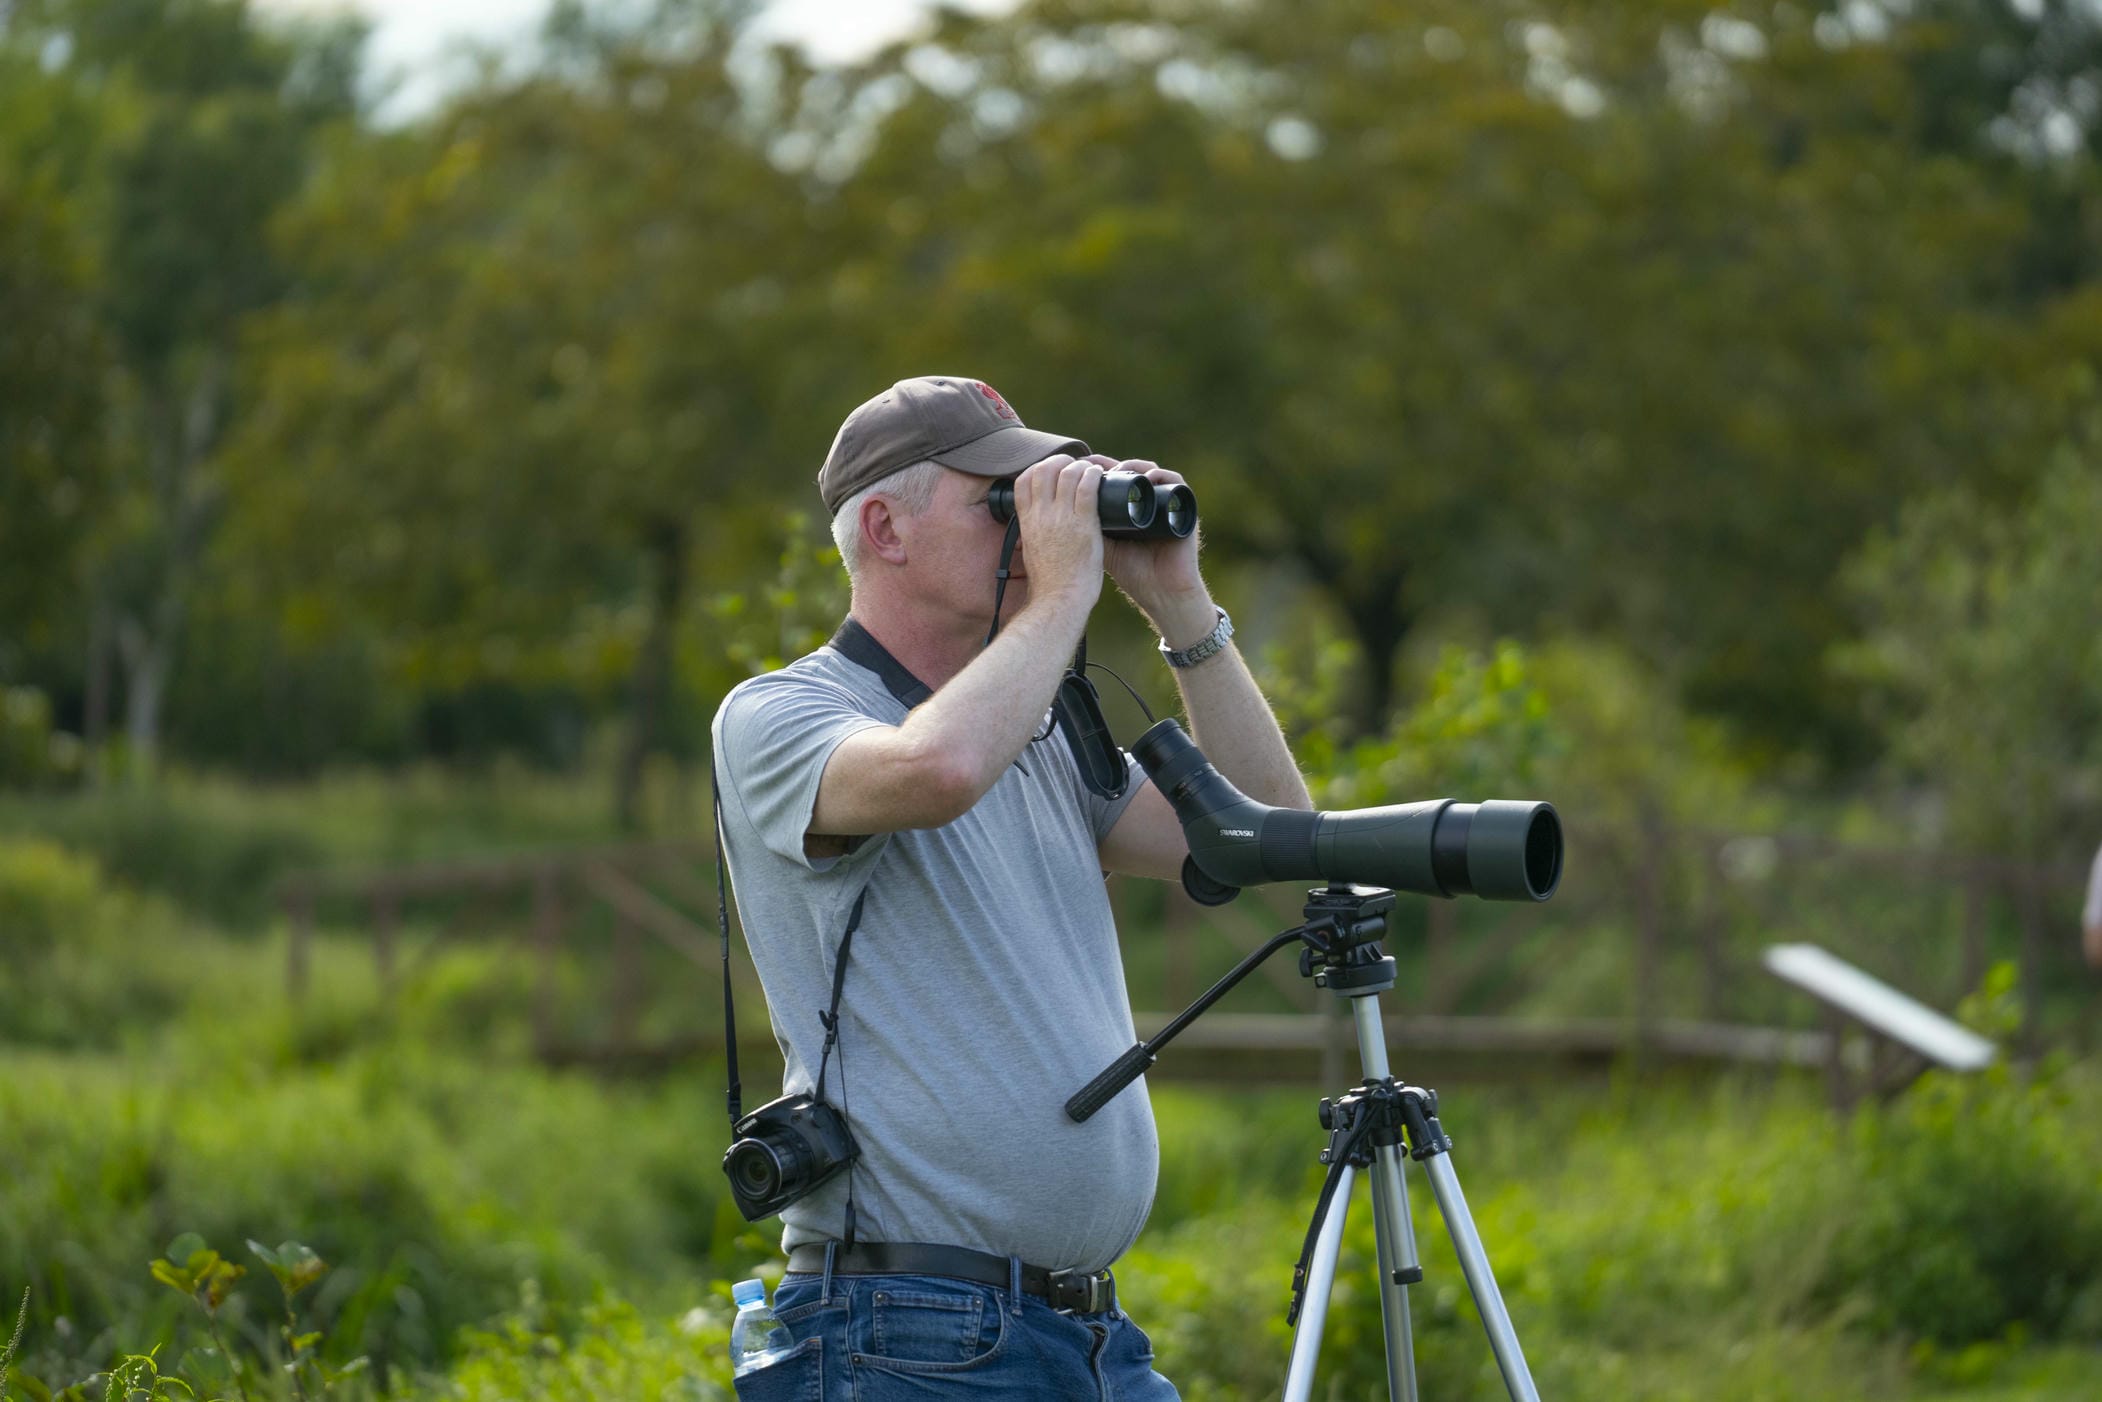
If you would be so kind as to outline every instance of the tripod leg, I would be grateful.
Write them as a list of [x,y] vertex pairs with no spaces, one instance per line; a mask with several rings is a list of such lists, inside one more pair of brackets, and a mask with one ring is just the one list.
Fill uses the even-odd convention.
[[[1401,1149],[1394,1145],[1379,1146],[1370,1171],[1390,1397],[1398,1402],[1417,1402],[1417,1385],[1413,1362],[1413,1339],[1406,1284],[1422,1277],[1408,1204]],[[1352,998],[1362,1058],[1369,1078],[1385,1080],[1389,1075],[1384,1035],[1376,997]]]
[[1420,1279],[1399,1149],[1392,1146],[1382,1146],[1370,1171],[1390,1397],[1397,1402],[1417,1402],[1418,1396],[1413,1361],[1413,1339],[1406,1282]]
[[1297,1325],[1283,1402],[1305,1402],[1310,1397],[1327,1307],[1331,1293],[1355,1171],[1347,1165],[1341,1169],[1335,1191],[1322,1224],[1309,1270],[1300,1317]]
[[1448,1154],[1441,1151],[1424,1158],[1423,1164],[1452,1239],[1509,1395],[1517,1402],[1538,1402],[1538,1393]]

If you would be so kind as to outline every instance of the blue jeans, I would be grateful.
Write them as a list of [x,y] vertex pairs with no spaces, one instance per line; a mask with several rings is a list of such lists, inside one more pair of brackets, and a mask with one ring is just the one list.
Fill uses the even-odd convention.
[[789,1273],[777,1288],[773,1309],[794,1342],[786,1357],[735,1380],[740,1402],[888,1402],[956,1397],[1044,1399],[1050,1402],[1174,1402],[1178,1395],[1171,1382],[1153,1371],[1152,1341],[1119,1309],[1067,1316],[1019,1290],[1019,1270],[1008,1289],[933,1275],[831,1275]]

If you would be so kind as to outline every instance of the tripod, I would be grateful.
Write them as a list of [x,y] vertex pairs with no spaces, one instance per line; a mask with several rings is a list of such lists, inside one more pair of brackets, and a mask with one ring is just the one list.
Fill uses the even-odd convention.
[[1264,960],[1291,943],[1300,943],[1300,974],[1351,1003],[1365,1079],[1345,1094],[1320,1101],[1319,1120],[1329,1139],[1319,1158],[1329,1166],[1295,1273],[1287,1322],[1296,1326],[1284,1402],[1306,1402],[1311,1392],[1354,1179],[1362,1171],[1370,1177],[1390,1398],[1418,1402],[1407,1287],[1422,1280],[1402,1167],[1403,1151],[1424,1166],[1508,1392],[1515,1402],[1538,1402],[1538,1394],[1450,1159],[1450,1142],[1439,1123],[1437,1093],[1406,1084],[1391,1076],[1377,996],[1395,984],[1395,961],[1380,948],[1395,894],[1383,888],[1334,884],[1310,891],[1302,925],[1280,933],[1243,961],[1149,1041],[1140,1041],[1065,1105],[1070,1117],[1084,1121],[1156,1059],[1158,1051]]

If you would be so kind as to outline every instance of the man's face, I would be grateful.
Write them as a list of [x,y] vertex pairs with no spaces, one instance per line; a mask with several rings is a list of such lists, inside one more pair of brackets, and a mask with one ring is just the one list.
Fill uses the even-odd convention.
[[[907,547],[907,569],[916,593],[943,610],[982,626],[989,622],[1000,553],[1007,527],[993,518],[985,502],[994,480],[946,468],[927,507],[914,517],[898,519],[898,530]],[[1024,550],[1017,542],[1001,612],[1003,621],[1011,619],[1029,597]]]

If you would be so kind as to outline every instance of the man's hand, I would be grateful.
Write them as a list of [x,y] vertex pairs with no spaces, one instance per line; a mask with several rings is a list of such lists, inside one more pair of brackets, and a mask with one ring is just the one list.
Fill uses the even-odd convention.
[[[1187,647],[1208,635],[1216,624],[1216,614],[1198,565],[1200,531],[1182,539],[1106,540],[1104,562],[1110,577],[1172,647]],[[1106,467],[1138,473],[1162,487],[1183,484],[1183,476],[1147,460],[1116,460],[1097,454],[1091,460]]]
[[1104,469],[1097,463],[1058,454],[1037,463],[1020,474],[1015,483],[1015,510],[1020,523],[1020,546],[1016,557],[1026,560],[1031,602],[1069,595],[1091,607],[1100,594],[1105,549],[1097,504]]

